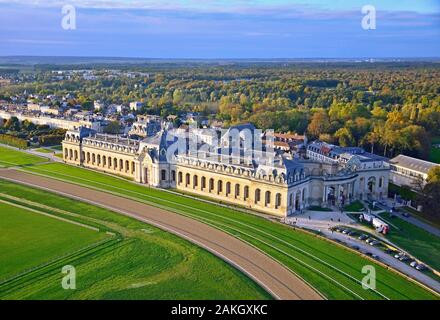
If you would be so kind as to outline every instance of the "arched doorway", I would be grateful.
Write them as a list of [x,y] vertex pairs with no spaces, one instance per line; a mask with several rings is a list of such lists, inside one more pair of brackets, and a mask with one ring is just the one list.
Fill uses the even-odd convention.
[[367,186],[368,188],[368,193],[374,193],[376,184],[376,178],[374,177],[370,177],[368,180]]

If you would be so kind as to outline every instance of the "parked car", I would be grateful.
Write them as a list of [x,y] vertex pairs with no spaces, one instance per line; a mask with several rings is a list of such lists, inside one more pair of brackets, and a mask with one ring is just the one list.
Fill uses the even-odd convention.
[[362,241],[368,239],[368,236],[364,234],[361,235],[357,238]]
[[372,238],[368,238],[365,242],[369,244],[374,241],[376,241],[376,239]]
[[399,252],[395,254],[394,257],[394,258],[399,259],[404,255],[402,252]]
[[353,246],[351,247],[355,250],[360,250],[360,247],[355,245],[356,246]]
[[373,253],[371,257],[376,260],[380,260],[379,256],[378,256],[374,254]]
[[414,260],[410,262],[410,266],[414,268],[416,268],[418,264],[415,260]]
[[341,232],[341,230],[342,229],[338,228],[333,229],[337,232]]
[[411,215],[407,212],[403,212],[402,215],[407,218],[411,217]]
[[343,234],[347,234],[351,231],[350,230],[346,229],[342,231]]
[[371,241],[369,244],[372,246],[375,246],[381,243],[380,242],[380,241],[374,240],[375,241]]
[[417,270],[422,271],[427,270],[427,267],[426,266],[422,264],[418,264],[416,267]]
[[356,232],[355,231],[351,231],[347,234],[350,236],[355,236],[356,234]]
[[400,261],[405,262],[411,259],[407,256],[406,255],[402,255],[399,259]]

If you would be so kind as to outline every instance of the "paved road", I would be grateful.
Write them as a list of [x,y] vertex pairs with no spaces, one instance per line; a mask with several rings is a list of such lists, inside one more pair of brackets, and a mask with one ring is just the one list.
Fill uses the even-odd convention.
[[[425,222],[415,217],[410,213],[410,217],[405,217],[400,213],[395,213],[398,217],[405,221],[410,223],[438,237],[440,237],[440,229],[436,228],[436,227]],[[387,204],[386,205],[382,204],[377,204],[378,207],[389,212],[392,207]],[[404,210],[403,208],[399,210]]]
[[235,266],[253,279],[269,292],[277,299],[306,300],[317,300],[322,298],[316,291],[286,268],[255,248],[219,230],[187,217],[131,200],[106,193],[51,179],[37,176],[10,169],[0,169],[0,177],[50,191],[97,205],[122,214],[138,219],[184,238],[208,250],[219,257]]
[[[329,228],[332,227],[344,225],[371,233],[371,230],[361,226],[329,221],[316,221],[301,217],[294,218],[289,218],[289,222],[295,222],[296,226],[308,229],[318,230],[324,234],[327,238],[341,241],[351,247],[356,246],[360,248],[360,252],[365,253],[371,253],[377,255],[380,259],[380,261],[397,270],[435,290],[436,292],[440,293],[440,283],[432,278],[417,270],[411,267],[407,264],[396,259],[378,248],[369,245],[362,241],[344,234],[336,232],[332,232]],[[381,236],[376,235],[375,237],[384,240]]]

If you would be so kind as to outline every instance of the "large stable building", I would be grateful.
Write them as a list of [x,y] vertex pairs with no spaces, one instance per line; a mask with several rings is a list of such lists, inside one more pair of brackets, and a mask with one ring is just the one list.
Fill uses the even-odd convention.
[[[385,159],[365,152],[358,148],[342,148],[318,142],[311,143],[307,148],[307,157],[299,158],[266,149],[254,150],[255,144],[245,142],[246,136],[243,132],[256,129],[250,124],[231,128],[218,138],[220,145],[195,151],[184,148],[183,152],[176,144],[176,137],[170,139],[170,130],[163,128],[153,136],[147,136],[141,140],[99,134],[87,129],[69,130],[63,143],[64,162],[130,178],[140,183],[161,188],[175,188],[181,191],[206,197],[282,217],[293,214],[310,206],[342,206],[356,199],[378,199],[387,195],[389,167]],[[239,132],[235,136],[240,140],[235,150],[230,135],[233,131]],[[198,141],[196,147],[205,147],[207,143]],[[185,148],[190,138],[185,131]],[[245,144],[252,147],[246,149]]]

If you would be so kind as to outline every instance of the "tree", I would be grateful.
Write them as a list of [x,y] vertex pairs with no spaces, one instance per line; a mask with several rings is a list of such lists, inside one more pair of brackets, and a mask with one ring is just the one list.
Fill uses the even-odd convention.
[[440,183],[440,165],[437,165],[430,169],[428,173],[428,177],[427,179],[428,183]]
[[121,127],[119,121],[112,121],[103,129],[104,133],[113,134],[119,134],[121,129]]
[[428,182],[423,190],[418,196],[418,202],[422,207],[423,212],[428,215],[436,218],[440,218],[440,208],[439,204],[440,194],[440,182]]
[[321,110],[316,112],[315,112],[312,117],[311,121],[307,129],[308,133],[314,137],[318,137],[322,134],[327,133],[329,133],[330,125],[330,120],[326,111],[325,110]]
[[371,147],[370,153],[374,153],[375,147],[381,140],[381,139],[383,132],[382,127],[379,125],[375,126],[374,126],[373,130],[367,133],[361,141],[362,144],[369,144]]
[[4,126],[7,129],[13,131],[19,131],[20,129],[20,123],[17,117],[14,116],[7,120]]
[[335,137],[338,138],[339,144],[340,146],[345,147],[354,146],[355,142],[355,140],[352,134],[349,129],[345,128],[340,128],[342,129],[337,130],[335,134]]

